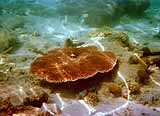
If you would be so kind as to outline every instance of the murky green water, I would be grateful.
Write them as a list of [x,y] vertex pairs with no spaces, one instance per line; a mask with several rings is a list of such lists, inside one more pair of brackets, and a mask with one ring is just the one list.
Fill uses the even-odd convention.
[[150,4],[148,1],[150,0],[112,0],[114,1],[106,0],[96,0],[92,1],[88,0],[84,0],[80,1],[72,0],[67,1],[63,0],[28,0],[30,1],[24,0],[0,0],[0,24],[4,27],[13,31],[21,31],[25,33],[29,33],[36,32],[43,36],[47,39],[52,39],[58,41],[60,41],[67,36],[73,36],[77,33],[81,32],[86,31],[91,28],[110,26],[115,29],[119,31],[125,31],[129,33],[133,40],[147,44],[151,42],[157,44],[157,40],[159,43],[159,37],[155,36],[159,33],[159,22],[160,18],[159,2],[156,0],[154,1],[152,0]]
[[160,23],[159,25],[160,20],[160,16],[159,1],[155,0],[112,0],[114,1],[106,0],[96,0],[92,1],[88,0],[84,0],[80,1],[72,0],[67,1],[63,0],[28,0],[30,1],[24,0],[0,0],[0,22],[1,30],[6,29],[13,33],[17,38],[24,34],[33,35],[38,35],[46,39],[58,44],[62,46],[65,39],[71,37],[85,41],[82,39],[88,40],[88,38],[83,34],[94,28],[100,28],[109,27],[113,29],[113,30],[126,32],[130,36],[130,40],[136,43],[142,44],[142,45],[151,47],[155,46],[159,46],[160,42]]

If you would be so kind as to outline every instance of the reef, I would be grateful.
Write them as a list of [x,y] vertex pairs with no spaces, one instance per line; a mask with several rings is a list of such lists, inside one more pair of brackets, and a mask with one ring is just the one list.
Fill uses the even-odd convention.
[[[146,110],[140,110],[139,114],[145,113],[151,115],[149,114],[160,115],[157,110],[153,111],[150,107],[159,107],[159,86],[157,86],[159,81],[159,49],[152,47],[145,47],[132,41],[127,33],[115,31],[110,28],[99,28],[87,32],[86,37],[87,41],[74,42],[74,39],[66,39],[63,47],[53,42],[47,41],[46,39],[42,39],[38,36],[24,34],[20,40],[23,46],[13,52],[0,54],[0,82],[1,86],[0,95],[0,115],[15,115],[26,114],[47,116],[50,115],[58,115],[62,114],[67,115],[69,114],[74,115],[78,113],[86,115],[90,115],[88,109],[90,110],[94,109],[94,112],[99,111],[103,113],[112,111],[120,107],[129,102],[123,110],[124,110],[123,114],[134,107],[139,107],[138,110],[134,109],[137,113],[141,108]],[[104,48],[102,49],[97,45],[100,45]],[[137,105],[141,102],[141,106]],[[72,108],[79,109],[78,111]],[[82,109],[85,112],[81,112]],[[118,109],[116,112],[120,112]]]

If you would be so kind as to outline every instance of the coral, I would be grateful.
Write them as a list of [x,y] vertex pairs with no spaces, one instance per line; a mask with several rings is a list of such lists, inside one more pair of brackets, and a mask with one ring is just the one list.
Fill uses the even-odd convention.
[[140,93],[140,87],[137,83],[133,82],[129,82],[128,84],[129,88],[131,94],[136,94]]
[[138,74],[138,79],[139,83],[144,84],[148,83],[149,79],[149,77],[150,73],[145,70],[141,70],[143,69],[139,70],[138,69],[137,76]]
[[155,55],[157,56],[151,56],[143,57],[143,59],[149,67],[150,64],[151,65],[155,65],[159,67],[160,67],[160,55]]
[[98,104],[99,100],[97,94],[92,92],[89,92],[87,96],[84,97],[84,100],[88,103],[93,106],[96,106]]
[[129,58],[129,61],[127,61],[131,64],[138,64],[138,60],[136,56],[135,55],[131,55]]
[[43,79],[50,82],[61,82],[74,81],[80,79],[86,79],[90,77],[93,77],[96,73],[100,72],[101,73],[108,72],[112,70],[116,64],[117,60],[116,56],[111,52],[103,52],[99,50],[96,47],[92,46],[88,46],[90,47],[70,48],[58,48],[50,51],[46,54],[42,56],[35,59],[31,64],[30,69],[30,73],[34,74],[35,75],[41,79]]
[[[144,60],[136,53],[134,53],[133,56],[132,55],[130,59],[128,60],[132,61],[129,63],[135,62],[136,64],[136,62],[142,65],[143,66],[145,67],[143,68],[147,68],[148,66]],[[134,58],[134,59],[133,60],[133,58]]]
[[114,83],[110,83],[109,85],[109,89],[110,93],[115,94],[113,95],[117,97],[121,96],[122,90],[120,86],[118,84]]
[[119,33],[115,33],[111,35],[112,40],[118,40],[116,41],[120,42],[120,43],[123,47],[127,47],[130,49],[128,50],[133,50],[134,46],[131,42],[128,35],[126,33],[122,32],[117,32]]
[[65,40],[64,47],[67,47],[65,48],[69,47],[73,47],[82,46],[80,45],[84,44],[84,42],[74,43],[73,40],[72,40],[69,38]]
[[91,37],[102,36],[107,36],[113,34],[112,30],[108,28],[109,29],[105,28],[99,28],[97,29],[91,30],[88,35]]

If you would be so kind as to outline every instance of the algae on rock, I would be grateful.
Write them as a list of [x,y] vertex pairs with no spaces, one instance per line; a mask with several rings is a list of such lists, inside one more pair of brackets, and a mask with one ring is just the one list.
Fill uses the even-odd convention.
[[13,34],[6,29],[2,28],[0,28],[0,53],[3,52],[8,49],[12,47],[12,50],[15,45],[16,45],[17,41],[15,36],[13,35],[15,34]]

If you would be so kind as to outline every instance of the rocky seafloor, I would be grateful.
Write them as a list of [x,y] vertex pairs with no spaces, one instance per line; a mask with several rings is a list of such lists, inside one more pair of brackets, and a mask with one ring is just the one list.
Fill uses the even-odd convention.
[[[110,20],[108,26],[103,24],[107,22],[100,23],[103,18],[97,19],[92,14],[85,20],[85,15],[81,19],[79,23],[75,21],[78,16],[70,15],[62,16],[58,16],[48,11],[55,9],[42,0],[38,0],[40,4],[35,5],[35,0],[31,1],[26,5],[34,5],[29,7],[18,7],[24,4],[22,0],[18,5],[16,1],[12,0],[5,3],[1,0],[0,5],[0,57],[0,116],[83,116],[111,116],[109,115],[118,116],[160,116],[160,43],[160,32],[159,25],[160,17],[159,13],[160,11],[159,7],[151,5],[142,16],[133,16],[126,15],[119,15],[119,17],[112,25]],[[81,43],[80,46],[88,46],[93,45],[104,51],[112,51],[117,57],[118,61],[115,68],[104,76],[98,75],[94,78],[83,80],[79,80],[75,82],[63,83],[51,83],[40,80],[29,72],[30,68],[30,65],[34,59],[52,49],[62,47],[68,38],[76,44]],[[60,12],[60,15],[70,12],[71,6],[75,2],[71,1],[55,12]],[[145,1],[142,0],[137,6],[137,11],[142,10],[138,7],[146,9],[148,3],[142,7],[140,3]],[[118,8],[115,3],[111,11]],[[87,14],[89,14],[92,7],[83,14]],[[83,6],[89,4],[82,1]],[[67,9],[65,13],[62,12],[62,9]],[[94,25],[94,21],[98,21],[96,26]],[[99,13],[102,11],[96,10],[94,11]],[[81,3],[77,5],[81,8]],[[42,8],[44,10],[36,11]],[[108,4],[113,5],[113,2]],[[125,14],[124,12],[119,14]],[[88,20],[91,22],[88,24]],[[126,8],[127,5],[123,7]]]

